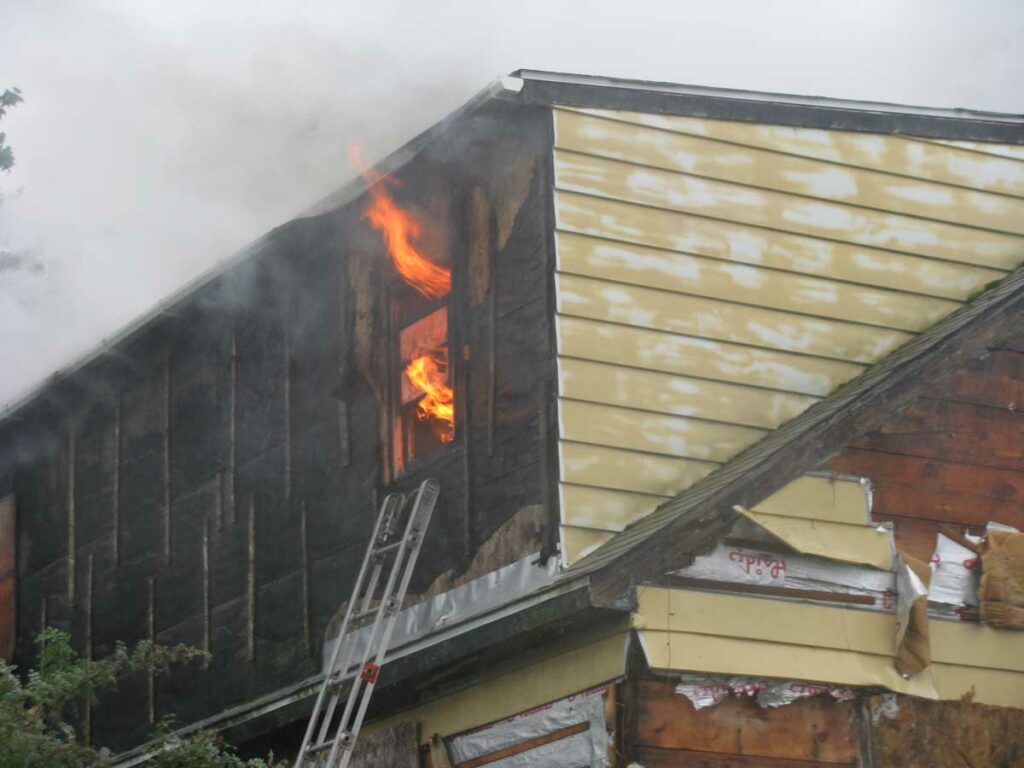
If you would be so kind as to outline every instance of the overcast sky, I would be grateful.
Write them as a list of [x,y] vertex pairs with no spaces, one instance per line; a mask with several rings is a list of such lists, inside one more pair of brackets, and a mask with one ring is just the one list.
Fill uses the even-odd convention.
[[440,0],[292,2],[189,0],[6,0],[0,4],[0,88],[19,86],[26,100],[0,124],[17,156],[14,172],[0,177],[0,250],[17,253],[0,263],[0,408],[92,348],[175,289],[266,231],[293,216],[347,180],[346,146],[358,142],[369,160],[380,157],[445,115],[495,77],[520,67],[817,95],[1024,113],[1024,0],[710,0],[444,1]]

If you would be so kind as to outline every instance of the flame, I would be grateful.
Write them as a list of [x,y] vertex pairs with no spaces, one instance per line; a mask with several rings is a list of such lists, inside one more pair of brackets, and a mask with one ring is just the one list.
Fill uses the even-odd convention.
[[447,348],[439,347],[417,355],[405,366],[405,373],[411,384],[425,394],[417,404],[417,417],[423,421],[428,421],[438,438],[443,442],[451,442],[454,437],[454,401],[453,390],[445,383],[447,376]]
[[412,213],[399,207],[388,191],[388,185],[398,185],[397,181],[363,165],[356,148],[350,147],[350,163],[359,169],[369,188],[370,202],[363,214],[369,223],[382,234],[394,266],[405,281],[428,299],[440,298],[451,292],[451,272],[437,265],[420,252],[413,243],[421,234],[421,224]]

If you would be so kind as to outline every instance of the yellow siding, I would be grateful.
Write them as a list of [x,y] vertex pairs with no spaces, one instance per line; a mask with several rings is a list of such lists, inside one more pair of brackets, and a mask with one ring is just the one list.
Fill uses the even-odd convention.
[[761,437],[766,432],[758,429],[622,408],[564,399],[561,410],[562,434],[565,440],[679,457],[721,462]]
[[798,552],[844,562],[870,566],[883,570],[891,570],[894,552],[891,533],[888,529],[869,526],[863,523],[855,525],[794,517],[779,516],[749,511],[744,514],[759,526]]
[[959,306],[954,301],[899,293],[874,288],[843,284],[830,280],[693,256],[631,244],[621,244],[565,232],[558,239],[559,271],[601,279],[609,282],[636,285],[681,293],[692,292],[705,297],[743,304],[754,304],[779,310],[909,331],[923,330]]
[[894,691],[954,700],[973,688],[978,702],[1006,706],[1024,706],[1024,664],[1019,633],[976,624],[937,620],[929,622],[933,664],[907,681],[897,675],[894,664],[896,627],[894,614],[735,595],[649,587],[639,589],[639,608],[633,616],[651,666],[657,669],[789,678],[849,685],[884,686]]
[[882,686],[893,691],[935,699],[938,695],[930,671],[910,680],[904,680],[896,671],[891,657],[854,651],[719,637],[701,634],[644,630],[640,635],[650,666],[656,670],[673,671],[696,671],[713,674],[757,676],[831,683],[850,686]]
[[606,542],[614,535],[611,531],[577,527],[570,525],[562,525],[561,530],[561,548],[564,556],[573,562],[582,558]]
[[870,500],[868,487],[858,480],[852,479],[814,476],[804,476],[793,481],[754,507],[754,512],[770,515],[863,526],[870,522]]
[[[883,171],[896,177],[938,182],[978,190],[1024,197],[1024,164],[1003,161],[1008,158],[1024,162],[1024,147],[1017,145],[1002,145],[963,141],[928,140],[905,137],[712,120],[689,117],[578,109],[578,112],[608,119],[638,124],[673,132],[705,137],[724,142],[826,161],[835,165]],[[984,153],[995,157],[979,156],[975,153]]]
[[961,300],[1002,275],[1002,271],[960,263],[939,261],[905,254],[898,258],[883,250],[862,247],[839,241],[826,240],[704,218],[698,215],[644,207],[559,190],[556,201],[559,231],[574,232],[608,240],[626,242],[795,273],[816,276],[863,285]]
[[668,457],[563,441],[560,448],[561,476],[562,481],[580,485],[588,485],[649,494],[672,495],[709,473],[717,465],[708,462]]
[[[947,143],[909,138],[592,110],[556,109],[554,148],[561,471],[564,556],[569,563],[604,539],[600,531],[617,532],[912,338],[1024,260],[1024,161],[1015,148]],[[831,514],[861,515],[857,503],[842,503]],[[807,498],[786,501],[798,518]],[[854,536],[883,538],[861,525]]]
[[620,626],[609,634],[595,636],[567,647],[565,643],[546,646],[541,652],[530,654],[498,670],[491,670],[489,678],[470,687],[430,701],[394,716],[368,724],[364,730],[364,735],[402,722],[413,722],[419,725],[420,743],[428,743],[433,733],[448,736],[499,720],[619,678],[624,674],[628,629]]
[[693,336],[810,355],[867,363],[895,349],[911,338],[909,333],[776,311],[655,289],[637,287],[560,273],[557,282],[559,312],[564,314]]
[[660,413],[710,419],[727,413],[731,422],[752,427],[773,428],[803,411],[818,398],[750,387],[745,385],[706,380],[567,358],[559,360],[559,383],[561,397],[608,404],[640,408]]
[[668,130],[653,130],[636,124],[565,111],[558,119],[558,147],[585,153],[598,142],[603,156],[651,167],[816,198],[824,197],[853,205],[927,218],[938,218],[975,227],[1018,233],[1024,232],[1024,199],[952,186],[944,183],[896,176],[889,172],[882,172],[750,147],[737,147],[712,140]]
[[561,354],[568,357],[669,373],[746,383],[755,386],[817,396],[827,395],[841,383],[859,374],[865,367],[861,364],[815,358],[736,344],[716,342],[709,339],[658,331],[563,315],[556,320]]
[[864,246],[911,252],[924,256],[1010,270],[1017,262],[1021,243],[1020,236],[989,230],[977,229],[833,202],[700,177],[562,150],[555,150],[555,169],[559,188],[596,196],[730,220],[749,225],[790,231],[815,237],[842,239]]

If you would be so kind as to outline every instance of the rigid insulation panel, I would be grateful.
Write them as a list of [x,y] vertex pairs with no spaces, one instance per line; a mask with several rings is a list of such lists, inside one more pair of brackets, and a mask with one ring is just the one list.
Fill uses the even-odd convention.
[[556,289],[563,557],[570,563],[829,393],[927,328],[1019,264],[1024,253],[1024,160],[1014,148],[919,140],[914,138],[588,109],[554,109]]

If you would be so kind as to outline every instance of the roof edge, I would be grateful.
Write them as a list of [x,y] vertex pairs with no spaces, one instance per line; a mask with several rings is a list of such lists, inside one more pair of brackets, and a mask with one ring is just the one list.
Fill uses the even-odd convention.
[[[43,397],[48,388],[71,380],[85,368],[148,327],[186,301],[192,293],[212,282],[239,264],[261,253],[280,229],[295,221],[327,214],[355,200],[367,189],[361,176],[356,174],[349,181],[308,208],[269,230],[230,255],[218,261],[159,300],[149,309],[122,326],[112,335],[26,389],[0,410],[0,428],[17,419],[19,412],[30,407]],[[387,174],[394,173],[410,162],[421,151],[448,131],[459,121],[493,99],[516,94],[522,89],[522,81],[513,77],[503,77],[495,80],[450,114],[375,163],[373,167]]]
[[555,106],[587,107],[679,115],[810,128],[905,135],[933,139],[961,140],[1024,145],[1024,114],[1014,114],[861,101],[623,79],[522,69],[512,74],[525,82],[521,97],[526,101]]

